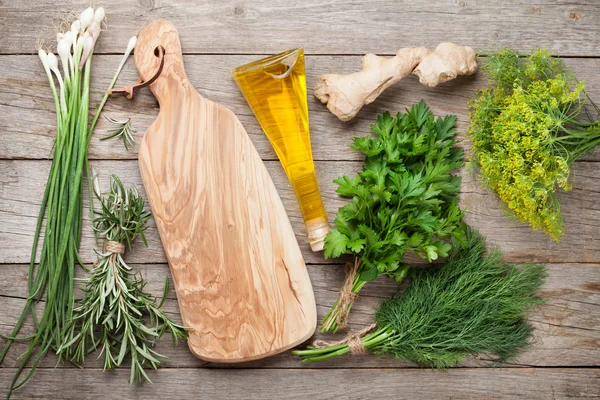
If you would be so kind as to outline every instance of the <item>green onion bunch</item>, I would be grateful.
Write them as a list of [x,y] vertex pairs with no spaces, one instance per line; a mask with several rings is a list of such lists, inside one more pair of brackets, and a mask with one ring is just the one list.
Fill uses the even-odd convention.
[[[25,384],[44,355],[50,350],[57,350],[63,342],[64,329],[72,317],[74,298],[74,267],[83,264],[78,251],[81,238],[83,209],[82,177],[88,165],[87,151],[95,125],[108,97],[108,93],[104,96],[90,123],[89,105],[93,50],[102,29],[105,13],[103,8],[94,9],[89,7],[70,26],[65,32],[57,34],[57,55],[39,48],[38,53],[50,86],[56,109],[56,136],[53,148],[53,158],[38,217],[33,243],[29,267],[28,288],[29,295],[21,315],[12,333],[8,336],[0,355],[0,365],[14,340],[24,340],[29,343],[26,352],[20,357],[21,361],[8,392],[9,398],[13,390]],[[32,335],[24,338],[16,337],[28,315],[33,317],[34,331]],[[136,39],[132,38],[126,53],[114,77],[110,89],[114,86],[120,71],[135,45]],[[34,311],[34,304],[45,298],[42,314],[38,317]],[[31,359],[30,372],[19,382],[19,376]],[[41,238],[41,250],[39,259],[36,265],[36,255]],[[46,221],[44,234],[41,229],[44,216]],[[62,64],[62,74],[59,68],[59,57]]]

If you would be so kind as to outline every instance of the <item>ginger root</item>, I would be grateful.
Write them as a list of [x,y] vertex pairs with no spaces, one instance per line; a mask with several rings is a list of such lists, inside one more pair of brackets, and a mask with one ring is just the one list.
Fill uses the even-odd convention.
[[438,84],[454,79],[459,75],[471,75],[477,71],[477,64],[475,51],[471,47],[461,46],[451,43],[446,42],[438,45],[434,51],[428,54],[414,70],[413,73],[419,77],[420,83],[429,87],[434,87]]
[[432,88],[439,83],[453,79],[459,75],[472,75],[477,69],[476,55],[472,48],[451,43],[441,43],[433,52],[423,47],[400,49],[394,57],[389,58],[368,54],[362,57],[362,71],[347,75],[329,74],[320,76],[314,89],[314,95],[323,103],[327,105],[328,109],[342,121],[348,121],[355,117],[363,106],[372,102],[388,87],[412,73],[418,76],[421,83]]

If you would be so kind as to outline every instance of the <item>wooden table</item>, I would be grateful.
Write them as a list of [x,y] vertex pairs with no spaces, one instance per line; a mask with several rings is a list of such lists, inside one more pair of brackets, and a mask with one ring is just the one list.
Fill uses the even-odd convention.
[[[499,368],[489,368],[484,357],[470,360],[447,372],[433,372],[408,363],[369,356],[348,357],[304,367],[288,353],[242,365],[208,365],[194,358],[183,343],[174,348],[166,337],[157,348],[168,356],[160,370],[149,374],[154,383],[129,387],[127,369],[103,373],[101,362],[91,359],[83,371],[66,364],[55,368],[55,356],[45,357],[30,383],[15,393],[15,398],[187,398],[260,399],[325,398],[494,398],[553,399],[600,397],[600,154],[575,164],[573,191],[562,195],[566,237],[556,244],[545,235],[505,219],[497,198],[479,185],[475,178],[465,172],[461,196],[469,222],[505,251],[507,260],[546,262],[549,276],[541,294],[547,303],[530,314],[536,329],[536,341],[518,360]],[[306,50],[307,85],[312,88],[318,75],[329,72],[349,72],[359,69],[361,55],[367,52],[392,55],[400,47],[421,46],[434,47],[443,40],[477,47],[484,55],[490,47],[509,46],[523,50],[546,46],[586,81],[590,96],[600,103],[600,4],[592,0],[577,2],[558,0],[541,3],[528,0],[360,1],[279,1],[105,0],[109,29],[102,34],[94,60],[92,104],[97,105],[131,36],[152,19],[169,18],[180,30],[188,76],[203,95],[228,106],[237,113],[270,171],[296,231],[313,282],[320,318],[330,307],[344,278],[343,260],[328,260],[310,251],[296,200],[276,156],[230,76],[232,68],[265,55],[301,46]],[[89,1],[0,0],[0,257],[0,331],[10,332],[25,302],[27,271],[32,235],[49,167],[54,131],[54,105],[35,47],[39,31],[51,25],[51,18],[68,9],[83,10]],[[350,123],[341,123],[309,94],[310,119],[314,157],[324,200],[331,221],[343,201],[337,197],[332,180],[340,174],[350,174],[359,169],[362,157],[347,147],[352,137],[366,135],[378,112],[402,110],[423,97],[436,114],[457,114],[461,136],[468,123],[467,101],[486,81],[481,73],[430,89],[421,86],[413,76],[391,88]],[[88,153],[105,187],[110,173],[117,173],[125,183],[141,186],[135,151],[127,152],[119,142],[97,140],[106,133],[107,123],[100,122]],[[169,269],[153,222],[148,232],[149,248],[137,243],[126,259],[143,274],[157,295]],[[105,114],[117,118],[131,117],[139,138],[158,113],[155,99],[145,90],[132,101],[114,97],[107,105]],[[383,277],[365,287],[351,314],[350,328],[358,329],[371,322],[379,303],[396,291],[394,284]],[[4,393],[14,373],[24,346],[17,343],[0,369],[0,392]],[[87,264],[95,261],[88,218],[80,253]],[[131,59],[120,80],[124,84],[136,81],[137,75]],[[174,318],[180,318],[172,289],[165,307]]]

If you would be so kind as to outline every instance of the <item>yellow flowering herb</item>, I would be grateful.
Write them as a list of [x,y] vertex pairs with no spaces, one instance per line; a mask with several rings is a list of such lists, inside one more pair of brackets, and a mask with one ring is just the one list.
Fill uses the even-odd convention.
[[541,229],[557,242],[563,235],[563,222],[560,211],[560,204],[556,195],[557,190],[570,191],[571,186],[568,180],[573,163],[600,145],[600,122],[580,119],[584,105],[589,103],[600,115],[600,111],[585,93],[585,83],[577,80],[573,73],[567,69],[562,61],[553,57],[545,50],[541,49],[522,59],[517,52],[511,49],[504,49],[486,58],[484,69],[491,77],[488,87],[478,92],[478,96],[469,102],[471,123],[467,132],[474,145],[471,160],[478,166],[482,182],[496,193],[509,210],[518,220],[529,224],[534,230]]

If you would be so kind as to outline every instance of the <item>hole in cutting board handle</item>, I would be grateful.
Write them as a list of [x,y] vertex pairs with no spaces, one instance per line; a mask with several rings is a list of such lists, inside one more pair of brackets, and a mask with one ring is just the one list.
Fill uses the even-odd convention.
[[160,46],[156,46],[154,50],[154,54],[156,58],[157,56],[157,59],[160,55]]

